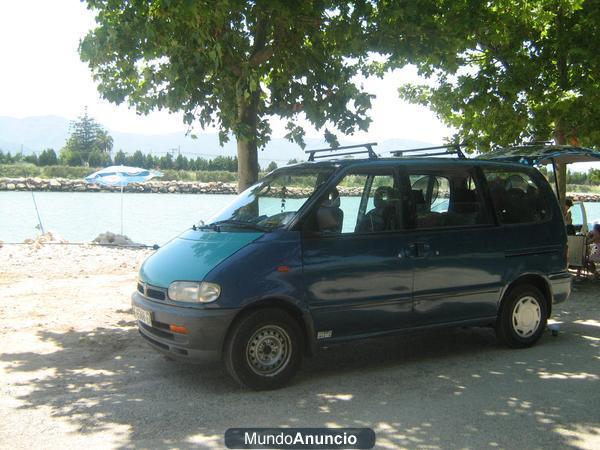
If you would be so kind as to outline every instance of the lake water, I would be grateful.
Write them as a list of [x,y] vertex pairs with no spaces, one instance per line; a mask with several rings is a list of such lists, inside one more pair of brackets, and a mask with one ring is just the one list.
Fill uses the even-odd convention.
[[[223,195],[123,193],[124,233],[136,242],[147,244],[163,244],[173,237],[200,220],[207,220],[226,206],[235,196]],[[107,231],[120,232],[120,193],[81,193],[59,192],[35,192],[35,197],[44,228],[57,233],[71,242],[90,242],[99,234]],[[36,235],[37,218],[31,192],[0,192],[0,240],[7,242],[21,242]],[[589,222],[600,221],[600,203],[585,203]]]

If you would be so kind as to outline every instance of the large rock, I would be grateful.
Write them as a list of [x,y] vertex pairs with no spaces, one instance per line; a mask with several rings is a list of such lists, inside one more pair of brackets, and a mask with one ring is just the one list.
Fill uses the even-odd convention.
[[100,245],[115,246],[138,247],[144,246],[142,244],[136,243],[126,236],[114,233],[107,231],[106,233],[102,233],[95,238],[92,242]]

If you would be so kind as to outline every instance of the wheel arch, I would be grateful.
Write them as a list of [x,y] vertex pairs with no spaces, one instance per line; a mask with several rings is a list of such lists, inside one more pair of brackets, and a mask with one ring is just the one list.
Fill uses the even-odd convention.
[[507,285],[502,294],[500,304],[500,309],[508,293],[513,289],[519,286],[526,285],[531,285],[537,288],[543,294],[546,301],[547,313],[548,319],[551,315],[552,309],[552,293],[549,282],[542,274],[535,273],[521,274],[520,276]]
[[286,312],[296,321],[303,333],[304,341],[304,352],[306,356],[311,356],[315,354],[317,348],[312,317],[308,311],[302,310],[299,306],[289,299],[274,297],[269,297],[251,303],[245,306],[236,314],[227,331],[223,345],[224,347],[231,332],[241,319],[252,312],[260,309],[273,308],[280,309]]

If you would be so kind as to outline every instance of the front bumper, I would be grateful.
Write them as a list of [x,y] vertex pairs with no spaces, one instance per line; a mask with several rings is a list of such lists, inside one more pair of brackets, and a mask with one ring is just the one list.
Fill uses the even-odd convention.
[[[230,325],[239,309],[203,309],[182,307],[153,301],[145,297],[138,292],[133,292],[132,297],[132,305],[152,313],[152,327],[137,321],[139,331],[143,338],[157,351],[175,359],[196,362],[215,360],[221,359],[223,343]],[[169,328],[170,325],[177,325],[187,328],[188,334],[173,333]]]
[[565,271],[557,274],[553,274],[548,277],[552,294],[553,304],[561,303],[567,300],[571,292],[572,276],[570,273]]

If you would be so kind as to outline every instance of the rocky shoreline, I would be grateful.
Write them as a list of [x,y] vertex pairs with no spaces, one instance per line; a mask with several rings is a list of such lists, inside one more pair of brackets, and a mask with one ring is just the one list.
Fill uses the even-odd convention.
[[[33,178],[0,178],[0,191],[41,191],[64,192],[120,192],[121,187],[111,187],[94,184],[87,184],[83,180],[75,179],[55,178],[51,179]],[[152,180],[145,183],[132,183],[122,189],[124,192],[147,193],[188,193],[211,194],[237,194],[236,183],[210,182],[174,181],[160,181]]]
[[[48,179],[36,178],[0,178],[0,191],[35,191],[66,192],[120,192],[120,187],[110,187],[93,184],[87,184],[83,180],[59,178]],[[237,195],[236,183],[183,181],[164,181],[152,180],[145,183],[133,183],[123,188],[124,192],[137,193],[181,193]],[[600,202],[600,194],[594,193],[575,193],[566,194],[575,201],[592,202]],[[312,189],[290,189],[285,194],[290,198],[307,195]],[[353,195],[360,195],[360,188],[348,188],[342,193]]]

